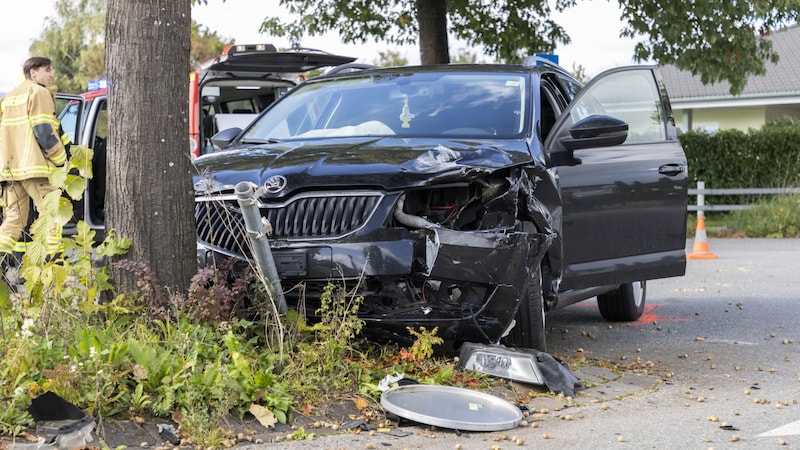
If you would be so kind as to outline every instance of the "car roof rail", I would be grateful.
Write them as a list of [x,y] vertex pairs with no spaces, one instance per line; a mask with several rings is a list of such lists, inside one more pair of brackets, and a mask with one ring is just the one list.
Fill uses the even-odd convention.
[[382,68],[380,66],[364,63],[348,63],[335,66],[326,71],[323,75],[331,75],[341,73],[347,73],[362,70]]
[[537,55],[532,55],[525,58],[523,65],[525,67],[531,67],[539,65],[545,65],[564,70],[563,68],[551,60]]
[[283,52],[296,52],[311,53],[324,54],[328,54],[328,52],[323,51],[323,50],[305,47],[301,47],[297,46],[299,47],[293,47],[282,49],[280,50]]

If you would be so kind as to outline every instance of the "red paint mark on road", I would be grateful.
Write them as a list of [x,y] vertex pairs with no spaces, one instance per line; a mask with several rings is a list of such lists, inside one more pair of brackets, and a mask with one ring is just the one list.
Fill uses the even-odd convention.
[[646,324],[670,322],[683,322],[692,321],[693,319],[689,317],[669,317],[660,315],[654,312],[661,305],[657,304],[645,304],[645,310],[640,318],[632,323]]
[[[691,317],[669,317],[660,315],[654,312],[662,304],[645,304],[645,310],[638,320],[628,323],[633,325],[640,324],[664,323],[667,322],[686,322],[695,320]],[[570,308],[581,307],[587,307],[598,308],[594,300],[589,302],[583,302],[574,304],[569,306]]]

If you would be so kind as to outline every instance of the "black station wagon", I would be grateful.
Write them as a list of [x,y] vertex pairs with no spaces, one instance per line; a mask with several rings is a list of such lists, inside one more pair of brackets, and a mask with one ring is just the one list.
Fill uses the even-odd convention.
[[454,348],[465,342],[500,343],[545,351],[545,313],[596,296],[602,317],[612,321],[635,321],[644,312],[646,280],[684,275],[687,203],[686,157],[680,145],[666,90],[656,66],[635,66],[610,69],[583,86],[562,68],[533,56],[521,65],[453,65],[384,68],[326,75],[302,83],[265,111],[245,129],[222,130],[212,140],[221,150],[194,160],[198,254],[202,263],[232,256],[245,265],[254,259],[234,189],[241,182],[255,183],[260,214],[272,224],[269,245],[282,286],[303,285],[304,290],[288,289],[286,300],[313,318],[323,287],[330,283],[345,283],[365,298],[359,312],[368,335],[405,341],[411,338],[405,327],[439,327],[438,333]]

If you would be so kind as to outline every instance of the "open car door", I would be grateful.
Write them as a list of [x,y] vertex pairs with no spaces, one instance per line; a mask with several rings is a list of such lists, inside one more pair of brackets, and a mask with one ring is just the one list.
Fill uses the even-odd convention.
[[[101,94],[89,97],[63,94],[56,94],[58,115],[63,129],[70,137],[73,144],[84,145],[93,151],[92,167],[93,177],[88,180],[86,192],[81,200],[73,202],[74,216],[75,221],[83,220],[97,233],[97,237],[100,241],[105,237],[104,216],[105,183],[106,167],[106,144],[108,131],[107,94],[103,91]],[[66,227],[63,234],[68,235],[76,230]]]
[[685,274],[686,221],[687,215],[687,161],[679,141],[667,93],[657,68],[653,66],[636,66],[611,69],[599,75],[583,88],[558,119],[544,144],[549,163],[558,174],[562,192],[564,271],[563,290],[599,286],[607,286]]

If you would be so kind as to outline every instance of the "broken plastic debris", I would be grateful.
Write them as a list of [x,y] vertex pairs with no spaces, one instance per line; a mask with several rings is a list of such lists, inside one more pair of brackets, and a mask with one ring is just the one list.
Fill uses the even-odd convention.
[[363,431],[377,430],[377,427],[368,423],[364,420],[359,419],[355,419],[341,425],[341,429],[345,429],[345,430],[358,428]]
[[411,435],[412,433],[407,431],[401,430],[397,428],[393,428],[383,433],[384,434],[390,435],[396,437],[405,437]]
[[388,411],[400,417],[420,423],[458,430],[475,431],[498,431],[517,427],[521,421],[523,416],[519,408],[504,399],[485,393],[457,387],[419,384],[394,387],[384,392],[381,397],[381,405]]
[[460,350],[457,368],[462,369],[474,370],[486,374],[528,383],[547,386],[551,391],[573,397],[575,389],[583,387],[576,377],[571,373],[565,365],[559,362],[549,354],[534,349],[520,348],[510,348],[499,345],[491,345],[472,343],[464,343]]
[[41,449],[48,448],[74,448],[84,446],[93,439],[92,435],[95,425],[94,419],[69,402],[52,392],[47,392],[31,400],[28,411],[36,422],[36,435],[43,440],[31,448]]
[[157,424],[159,435],[163,438],[174,445],[178,445],[182,441],[175,435],[176,431],[174,426],[169,424]]
[[400,373],[396,373],[395,375],[390,374],[385,376],[378,384],[378,390],[384,392],[389,389],[391,385],[398,382],[404,378],[404,374]]

